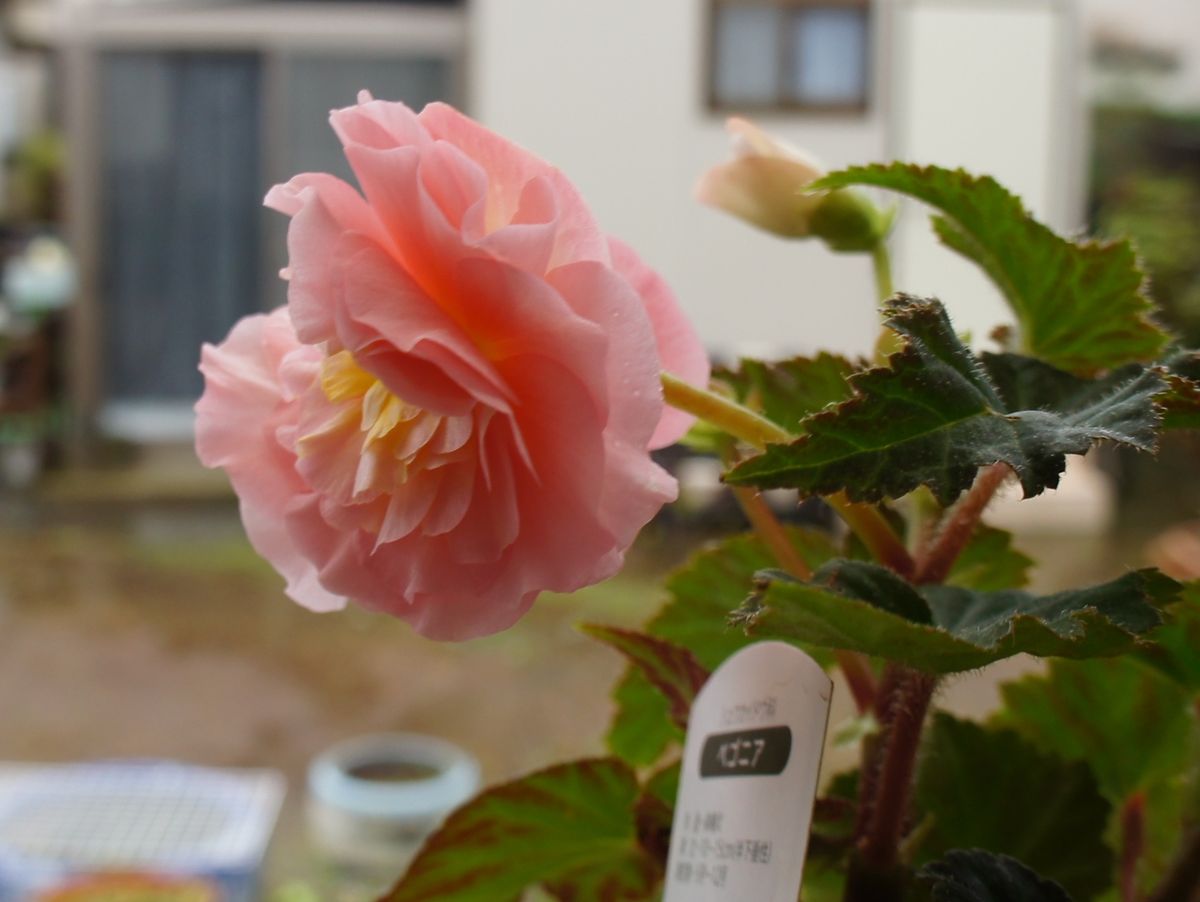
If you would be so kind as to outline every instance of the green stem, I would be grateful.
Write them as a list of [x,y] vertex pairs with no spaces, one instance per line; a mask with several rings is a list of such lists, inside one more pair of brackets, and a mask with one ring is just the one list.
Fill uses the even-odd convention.
[[872,250],[872,258],[878,299],[882,303],[895,294],[891,266],[890,253],[885,239],[880,239]]
[[[757,413],[730,399],[708,390],[695,387],[664,371],[661,376],[665,402],[676,408],[692,414],[751,446],[764,450],[767,444],[788,444],[797,440],[796,436]],[[864,543],[876,559],[907,577],[913,572],[913,562],[903,542],[880,512],[873,506],[851,502],[842,492],[826,499]]]
[[664,371],[661,378],[665,402],[678,409],[692,414],[740,440],[759,449],[764,449],[767,444],[788,444],[796,440],[796,436],[757,413],[727,398],[708,390],[695,387]]
[[[891,267],[890,254],[885,240],[881,238],[872,249],[872,260],[878,301],[881,305],[895,294]],[[890,356],[902,349],[904,343],[902,338],[891,329],[884,327],[881,331],[875,345],[874,354],[875,363],[885,367]]]

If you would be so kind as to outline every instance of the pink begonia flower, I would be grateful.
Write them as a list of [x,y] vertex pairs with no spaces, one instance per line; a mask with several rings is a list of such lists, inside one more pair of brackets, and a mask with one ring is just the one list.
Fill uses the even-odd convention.
[[497,632],[517,620],[541,590],[568,592],[615,574],[636,534],[676,492],[675,482],[647,454],[680,438],[690,418],[663,405],[659,369],[704,386],[710,368],[702,346],[666,284],[628,247],[603,233],[575,189],[558,170],[443,104],[430,104],[418,115],[402,104],[376,101],[363,94],[358,104],[330,116],[363,193],[329,174],[304,174],[268,192],[266,205],[290,215],[287,307],[240,321],[223,344],[203,348],[204,395],[197,404],[197,451],[204,464],[226,468],[238,496],[251,544],[285,576],[290,597],[315,611],[341,608],[348,600],[401,617],[430,638],[461,639]]

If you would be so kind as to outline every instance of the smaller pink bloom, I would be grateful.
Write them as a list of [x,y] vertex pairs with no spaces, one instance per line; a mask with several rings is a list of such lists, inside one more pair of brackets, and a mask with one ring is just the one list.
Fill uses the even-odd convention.
[[649,450],[677,440],[690,419],[663,407],[660,368],[698,385],[708,381],[708,358],[668,287],[631,249],[601,231],[577,192],[558,170],[440,103],[421,112],[366,97],[330,117],[363,193],[327,174],[306,174],[270,190],[266,203],[290,216],[287,308],[241,321],[222,345],[203,348],[206,391],[197,405],[197,450],[204,464],[226,468],[235,488],[250,541],[286,578],[288,595],[314,610],[334,610],[349,599],[405,619],[430,637],[460,639],[494,632],[511,625],[543,590],[569,592],[615,574],[638,531],[676,491],[674,481],[649,458]]

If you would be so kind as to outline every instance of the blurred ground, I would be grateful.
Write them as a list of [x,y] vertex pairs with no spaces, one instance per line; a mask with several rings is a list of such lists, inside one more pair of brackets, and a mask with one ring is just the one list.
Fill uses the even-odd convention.
[[433,733],[459,743],[478,756],[488,783],[568,758],[600,752],[609,710],[608,693],[621,668],[619,657],[578,633],[573,625],[588,618],[628,624],[644,620],[659,598],[656,577],[667,559],[645,552],[619,578],[566,599],[547,596],[517,627],[499,636],[463,644],[439,644],[422,639],[401,623],[356,609],[335,615],[313,615],[283,597],[280,580],[246,545],[232,503],[36,508],[0,502],[0,678],[0,760],[61,761],[110,757],[164,757],[214,765],[275,767],[285,771],[292,789],[270,871],[278,880],[307,872],[300,802],[307,760],[337,740],[370,731],[403,730]]
[[[340,738],[384,729],[428,732],[458,742],[478,756],[490,783],[567,758],[600,752],[610,710],[608,693],[622,666],[616,655],[576,632],[574,624],[587,619],[633,625],[647,618],[661,600],[659,576],[686,556],[688,541],[666,541],[661,530],[647,530],[620,577],[568,599],[546,596],[518,626],[502,635],[465,644],[440,644],[423,640],[401,623],[354,609],[335,615],[314,615],[285,600],[279,579],[246,545],[232,502],[34,504],[0,496],[0,760],[61,761],[119,756],[164,757],[214,765],[275,767],[285,772],[292,788],[269,869],[272,883],[313,874],[300,805],[305,767],[310,758]],[[1036,578],[1041,589],[1098,581],[1138,558],[1136,542],[1040,538],[1035,548],[1051,565]],[[994,681],[1027,665],[1017,660],[956,681],[943,692],[942,704],[976,714],[995,703]],[[831,726],[850,715],[846,692],[837,697]],[[836,767],[847,750],[834,750],[827,764]]]

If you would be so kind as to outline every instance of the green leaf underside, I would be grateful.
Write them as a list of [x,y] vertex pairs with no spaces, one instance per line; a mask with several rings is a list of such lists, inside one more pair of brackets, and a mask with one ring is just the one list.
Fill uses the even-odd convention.
[[990,177],[976,177],[959,170],[896,163],[852,168],[826,176],[811,187],[828,189],[868,184],[917,198],[941,212],[933,217],[934,230],[944,244],[980,266],[1000,290],[1015,313],[1025,352],[1065,370],[1088,375],[1130,362],[1152,360],[1160,354],[1169,336],[1149,318],[1155,307],[1145,291],[1145,277],[1131,242],[1068,241],[1029,216],[1018,198]]
[[580,627],[583,632],[623,653],[667,700],[670,716],[676,726],[685,731],[692,703],[709,675],[709,671],[697,662],[690,650],[660,638],[629,630],[596,624],[586,624]]
[[1072,902],[1071,898],[1063,888],[1054,882],[1040,876],[1034,871],[1014,858],[976,849],[950,851],[938,861],[925,866],[918,876],[932,883],[932,902]]
[[[755,572],[774,565],[774,558],[757,537],[749,534],[728,538],[715,547],[700,553],[669,577],[666,586],[670,599],[646,627],[644,631],[690,650],[701,665],[711,671],[736,651],[753,641],[743,631],[729,626],[729,615],[744,599],[752,587]],[[668,746],[682,738],[682,732],[671,723],[667,701],[636,668],[630,667],[613,692],[617,710],[607,738],[610,751],[634,765],[643,766],[656,762]],[[788,535],[806,563],[814,569],[838,553],[828,537],[809,529],[788,528]],[[823,659],[819,650],[814,656]]]
[[[1195,691],[1135,657],[1106,661],[1054,661],[1045,675],[1029,676],[1001,687],[1005,706],[994,720],[1019,732],[1038,747],[1065,760],[1084,762],[1097,777],[1102,792],[1118,811],[1134,792],[1144,797],[1146,842],[1137,871],[1138,886],[1147,891],[1165,875],[1180,839],[1185,819],[1199,816],[1195,769],[1200,746],[1196,737]],[[1109,829],[1115,843],[1119,835],[1119,814],[1112,818]],[[1154,633],[1154,646],[1171,625]],[[1190,655],[1200,658],[1195,646]]]
[[1066,395],[1060,405],[1025,409],[1009,405],[982,362],[960,342],[940,302],[900,296],[889,304],[889,326],[909,339],[905,349],[891,357],[888,368],[873,368],[850,378],[856,397],[804,421],[806,434],[792,444],[774,445],[728,472],[726,481],[765,488],[794,487],[805,493],[827,495],[844,490],[851,500],[872,502],[903,495],[926,484],[944,506],[971,485],[979,468],[1001,461],[1013,467],[1028,498],[1056,485],[1065,465],[1065,454],[1085,454],[1096,441],[1105,440],[1153,451],[1161,415],[1153,400],[1167,388],[1157,371],[1144,368],[1115,385],[1105,382],[1094,391]]
[[1032,559],[1013,547],[1011,533],[981,524],[955,562],[945,582],[950,585],[983,591],[995,591],[1012,588],[1020,588],[1027,584],[1030,570],[1033,564]]
[[662,877],[659,865],[638,845],[632,812],[640,792],[634,771],[616,759],[590,759],[556,766],[486,791],[455,812],[425,844],[403,878],[380,902],[500,902],[518,899],[527,886],[552,882],[556,892],[577,900],[650,900]]
[[1100,794],[1090,769],[1080,762],[1071,763],[1044,753],[1012,731],[991,729],[938,713],[925,740],[915,795],[917,811],[932,823],[919,848],[919,863],[938,857],[955,848],[974,847],[1012,856],[1061,885],[1077,898],[1090,899],[1111,885],[1112,854],[1104,842],[1104,828],[1113,808]]
[[949,673],[977,668],[1018,653],[1075,658],[1102,657],[1128,651],[1138,638],[1163,621],[1159,608],[1174,599],[1179,585],[1154,570],[1137,571],[1105,584],[1038,597],[1019,590],[982,592],[951,586],[924,586],[917,589],[886,569],[866,562],[838,561],[826,566],[819,574],[824,584],[773,581],[749,598],[735,616],[753,639],[777,639],[858,652],[887,658],[930,673]]
[[799,432],[801,422],[831,404],[844,402],[852,396],[852,390],[846,380],[852,373],[861,368],[843,357],[823,352],[814,358],[799,357],[776,362],[765,362],[744,358],[736,371],[718,370],[713,378],[730,386],[739,402],[749,404],[773,422],[793,432]]

